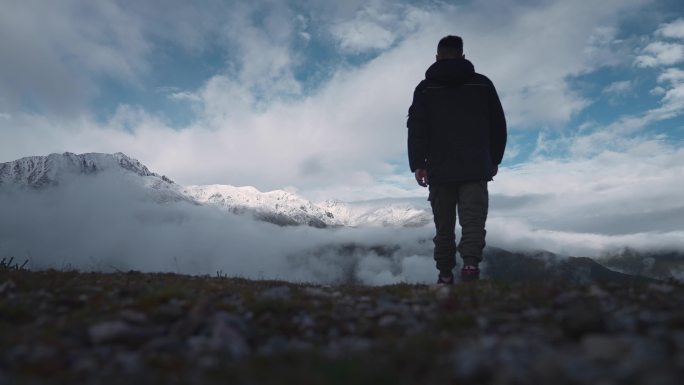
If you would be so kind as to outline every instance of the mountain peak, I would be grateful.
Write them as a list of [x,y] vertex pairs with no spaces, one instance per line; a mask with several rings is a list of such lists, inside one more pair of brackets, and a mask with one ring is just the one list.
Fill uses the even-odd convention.
[[[66,174],[92,174],[107,170],[122,170],[134,173],[140,176],[151,176],[162,177],[150,171],[145,165],[121,152],[112,154],[102,153],[89,153],[77,154],[70,152],[54,153],[45,156],[32,156],[5,163],[0,163],[0,185],[16,185],[22,187],[40,188],[46,186],[59,184],[60,177]],[[168,178],[162,178],[166,181],[171,182]]]

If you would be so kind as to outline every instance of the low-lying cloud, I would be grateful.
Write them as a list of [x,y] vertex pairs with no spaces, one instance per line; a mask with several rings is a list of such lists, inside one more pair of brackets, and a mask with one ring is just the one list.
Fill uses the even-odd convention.
[[[429,237],[427,229],[347,228],[322,230],[304,226],[282,227],[187,202],[157,202],[149,190],[139,187],[127,180],[127,175],[98,175],[78,178],[78,183],[65,183],[44,191],[0,191],[0,257],[30,258],[30,268],[46,268],[108,271],[121,270],[161,271],[191,274],[223,274],[253,278],[273,278],[298,281],[337,282],[350,279],[372,284],[422,280],[421,272],[433,267],[432,259],[418,245],[425,245],[418,240]],[[382,245],[397,245],[402,250],[391,258],[399,258],[398,262],[380,258],[371,248]],[[419,264],[423,269],[393,270],[382,267],[393,263],[414,267]],[[349,263],[360,265],[360,270],[350,276]]]
[[[14,257],[18,260],[30,259],[30,269],[51,268],[105,271],[132,270],[213,275],[217,273],[250,278],[329,283],[353,281],[368,284],[388,284],[400,282],[432,282],[436,272],[432,258],[432,225],[415,228],[374,227],[319,229],[304,226],[282,227],[184,201],[159,203],[154,191],[141,187],[124,174],[99,174],[80,177],[44,191],[0,191],[0,257]],[[490,218],[488,244],[514,251],[547,250],[568,255],[598,256],[628,246],[638,250],[669,249],[684,250],[682,231],[656,234],[606,235],[538,230],[521,221],[500,215]],[[526,199],[513,199],[499,207],[499,213],[528,204]]]

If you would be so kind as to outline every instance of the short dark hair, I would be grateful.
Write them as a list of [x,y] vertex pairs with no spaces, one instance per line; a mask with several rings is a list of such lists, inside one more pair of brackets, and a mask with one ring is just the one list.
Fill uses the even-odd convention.
[[463,41],[460,36],[448,35],[440,40],[438,44],[437,51],[438,54],[445,57],[460,57],[463,53]]

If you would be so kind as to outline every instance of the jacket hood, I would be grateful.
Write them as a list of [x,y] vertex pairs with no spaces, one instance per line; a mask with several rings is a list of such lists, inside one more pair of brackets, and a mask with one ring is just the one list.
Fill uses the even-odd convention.
[[475,72],[473,64],[469,61],[465,59],[446,59],[444,60],[437,61],[430,66],[426,72],[425,77],[428,80],[440,83],[444,83],[452,85],[461,85],[468,81]]

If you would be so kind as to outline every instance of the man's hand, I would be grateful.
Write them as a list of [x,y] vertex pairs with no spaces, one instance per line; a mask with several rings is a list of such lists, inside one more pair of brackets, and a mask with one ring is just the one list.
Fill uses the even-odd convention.
[[418,184],[423,187],[427,187],[428,185],[427,169],[416,169],[415,173],[415,177]]

